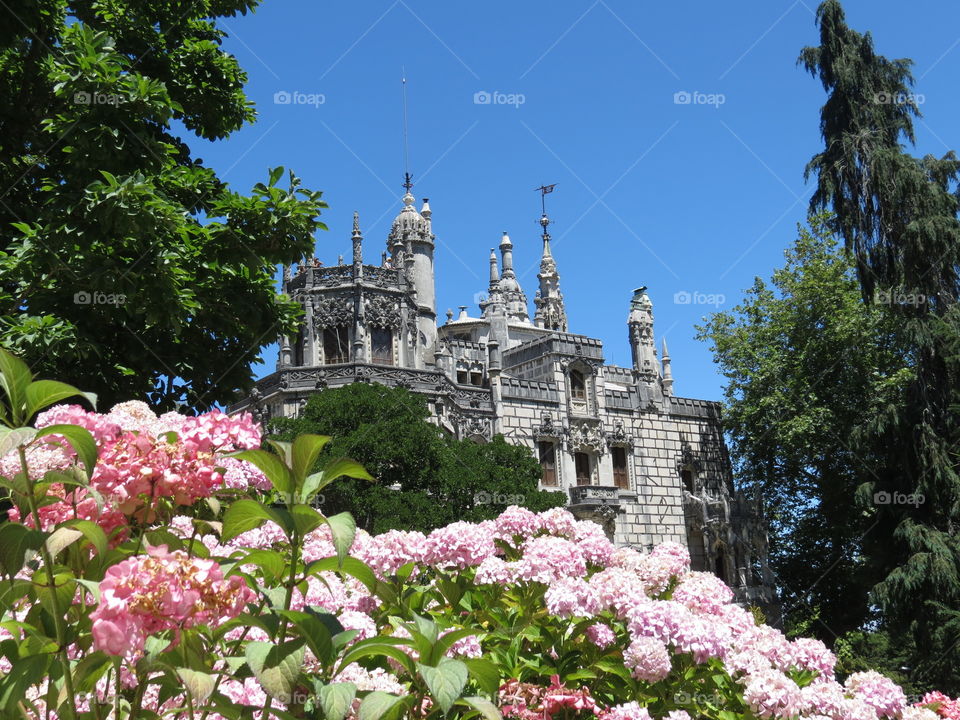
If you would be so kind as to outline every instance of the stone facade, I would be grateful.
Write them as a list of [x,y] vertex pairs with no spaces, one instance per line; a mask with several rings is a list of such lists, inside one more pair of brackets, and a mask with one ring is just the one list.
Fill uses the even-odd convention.
[[512,242],[506,232],[489,260],[490,286],[475,318],[462,305],[458,317],[447,311],[445,324],[436,325],[432,215],[427,199],[418,212],[408,190],[378,265],[364,264],[360,222],[354,218],[352,263],[323,268],[312,262],[284,273],[283,290],[303,305],[306,319],[297,337],[281,338],[277,371],[259,381],[251,397],[231,407],[231,411],[250,409],[260,417],[295,416],[310,393],[354,382],[378,382],[406,387],[428,397],[436,422],[457,437],[486,442],[495,434],[529,448],[545,468],[541,488],[565,493],[573,513],[602,523],[616,543],[643,548],[668,540],[687,544],[695,569],[714,571],[735,588],[741,600],[770,608],[771,593],[765,526],[759,504],[736,492],[720,426],[719,403],[676,396],[666,342],[659,358],[654,340],[653,304],[644,286],[635,290],[628,310],[627,327],[633,367],[605,365],[601,340],[569,332],[557,264],[551,252],[548,216],[541,217],[543,247],[533,321],[528,314],[528,302],[514,271]]

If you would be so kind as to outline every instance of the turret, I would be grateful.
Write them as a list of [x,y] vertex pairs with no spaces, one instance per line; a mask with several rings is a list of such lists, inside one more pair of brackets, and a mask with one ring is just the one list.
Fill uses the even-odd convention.
[[652,380],[657,374],[656,351],[653,338],[653,321],[652,302],[646,292],[646,286],[635,289],[631,302],[628,320],[629,338],[634,370]]
[[432,349],[436,339],[436,319],[434,265],[434,236],[432,232],[431,211],[428,200],[424,199],[423,212],[418,212],[414,206],[415,198],[410,192],[409,178],[405,184],[407,191],[402,200],[404,206],[393,222],[388,238],[387,245],[393,256],[395,266],[405,268],[414,293],[417,307],[417,354],[424,363],[432,362]]
[[671,363],[666,340],[665,337],[662,341],[662,379],[664,396],[673,396],[673,386],[674,382],[672,374]]
[[499,285],[500,292],[509,319],[520,322],[528,323],[529,319],[527,303],[527,299],[520,286],[513,267],[513,246],[508,233],[504,231],[499,248],[501,252],[503,270]]

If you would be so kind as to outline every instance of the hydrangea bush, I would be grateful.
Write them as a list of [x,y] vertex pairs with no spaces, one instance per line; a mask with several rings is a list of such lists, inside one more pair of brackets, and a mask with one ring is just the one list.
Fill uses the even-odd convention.
[[33,380],[22,363],[0,351],[0,381],[5,403],[0,410],[0,481],[11,496],[10,521],[0,525],[0,716],[23,718],[189,718],[193,720],[279,717],[323,720],[417,718],[660,720],[790,718],[809,720],[960,720],[960,702],[935,692],[911,704],[897,685],[876,672],[859,672],[838,683],[833,654],[817,639],[789,639],[732,602],[733,592],[712,574],[691,571],[687,549],[669,542],[644,553],[612,545],[599,527],[559,508],[538,514],[513,506],[492,522],[452,524],[427,534],[394,530],[374,537],[356,528],[348,513],[326,517],[314,505],[319,491],[339,477],[370,478],[357,464],[344,458],[316,468],[327,438],[309,435],[261,448],[260,430],[248,416],[155,414],[143,403],[123,403],[104,415],[59,403],[79,393],[64,384]]

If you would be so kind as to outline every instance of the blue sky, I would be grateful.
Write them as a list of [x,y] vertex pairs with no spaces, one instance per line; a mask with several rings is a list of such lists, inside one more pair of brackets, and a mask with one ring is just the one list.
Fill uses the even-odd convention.
[[[260,119],[221,143],[191,142],[196,152],[238,191],[266,178],[267,166],[285,165],[302,177],[306,186],[325,191],[327,232],[318,233],[317,254],[327,265],[348,252],[353,210],[360,212],[368,262],[378,259],[403,191],[401,67],[407,76],[410,168],[418,198],[430,197],[438,243],[436,255],[438,312],[465,304],[476,314],[474,297],[485,290],[488,253],[506,229],[512,237],[521,284],[532,302],[540,250],[538,185],[557,183],[547,205],[571,330],[601,338],[608,363],[630,365],[625,322],[632,288],[646,284],[654,303],[657,339],[668,338],[679,395],[719,400],[723,385],[707,346],[694,340],[694,326],[707,312],[733,307],[756,276],[769,277],[805,217],[812,185],[803,182],[803,166],[820,147],[819,110],[824,98],[820,84],[794,64],[802,46],[817,43],[814,0],[744,0],[734,3],[682,2],[446,2],[402,0],[326,3],[267,0],[255,14],[228,20],[226,45],[249,74],[248,92]],[[953,146],[960,101],[955,81],[960,73],[960,4],[893,0],[846,0],[848,22],[858,30],[870,30],[881,54],[912,58],[924,117],[917,124],[917,152],[941,155]],[[272,371],[276,355],[269,349],[258,375]],[[477,93],[489,93],[490,103],[477,103]]]

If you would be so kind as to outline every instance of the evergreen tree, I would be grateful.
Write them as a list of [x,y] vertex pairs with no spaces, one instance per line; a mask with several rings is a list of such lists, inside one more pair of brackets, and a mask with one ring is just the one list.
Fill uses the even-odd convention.
[[[960,606],[960,476],[958,472],[960,381],[960,227],[957,190],[960,162],[952,151],[941,158],[911,156],[903,146],[914,141],[913,118],[920,116],[913,94],[909,59],[890,60],[875,52],[871,36],[848,28],[839,0],[825,0],[817,10],[821,45],[804,49],[799,62],[822,83],[828,95],[821,112],[821,130],[826,147],[810,161],[806,172],[816,176],[817,187],[810,206],[814,209],[831,208],[836,214],[832,225],[854,255],[864,302],[887,302],[898,319],[898,334],[914,376],[901,401],[890,406],[857,441],[879,459],[868,466],[871,477],[861,488],[861,499],[894,500],[867,506],[878,522],[870,559],[881,578],[874,592],[890,628],[912,632],[917,650],[911,662],[915,678],[955,692],[960,689],[960,625],[956,611]],[[897,498],[914,498],[913,502],[896,502]]]

